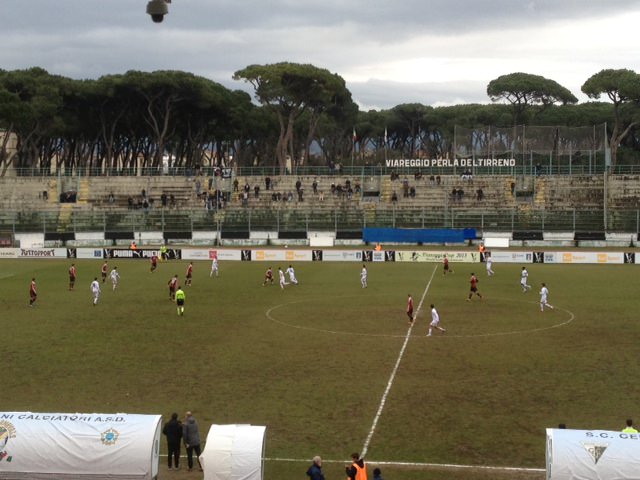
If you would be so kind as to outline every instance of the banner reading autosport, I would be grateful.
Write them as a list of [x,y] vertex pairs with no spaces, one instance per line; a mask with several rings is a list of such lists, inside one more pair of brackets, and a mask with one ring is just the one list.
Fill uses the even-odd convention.
[[405,251],[397,250],[395,253],[395,262],[443,262],[445,254],[450,262],[465,263],[476,263],[480,262],[480,255],[478,252],[456,251]]
[[37,258],[41,259],[52,258],[67,258],[67,248],[51,248],[47,249],[43,248],[35,248],[31,249],[21,248],[17,250],[17,254],[18,258],[28,258],[32,259]]
[[[105,259],[127,258],[134,259],[148,259],[155,255],[160,257],[160,249],[138,249],[134,250],[130,249],[104,249],[103,254]],[[168,259],[181,259],[181,249],[167,249],[166,255]]]

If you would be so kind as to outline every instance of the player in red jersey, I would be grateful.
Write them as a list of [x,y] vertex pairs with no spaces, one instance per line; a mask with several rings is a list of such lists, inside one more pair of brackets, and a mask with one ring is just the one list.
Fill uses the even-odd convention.
[[407,305],[406,312],[409,319],[409,325],[413,324],[414,318],[413,314],[414,304],[413,299],[411,295],[412,294],[408,294]]
[[178,275],[176,274],[172,277],[168,283],[169,289],[169,297],[171,301],[175,301],[175,293],[178,287]]
[[265,273],[265,277],[264,279],[263,286],[267,285],[268,283],[273,284],[274,280],[273,277],[273,272],[271,267],[269,267]]
[[471,301],[471,299],[474,294],[478,296],[481,300],[483,298],[479,291],[478,290],[477,285],[479,280],[477,278],[474,273],[471,273],[471,276],[469,281],[470,285],[470,292],[467,301]]
[[453,269],[450,269],[449,262],[449,261],[446,255],[445,255],[443,259],[443,275],[447,275],[447,273],[454,273]]
[[194,263],[190,262],[187,268],[185,286],[191,286],[192,284],[192,280],[193,264]]
[[69,290],[73,290],[74,288],[75,282],[77,275],[77,271],[75,265],[76,264],[72,264],[69,269]]
[[157,267],[158,259],[157,255],[153,254],[151,258],[151,262],[150,271],[153,272],[155,271]]
[[108,269],[108,263],[109,262],[105,261],[102,266],[101,271],[102,282],[104,283],[106,281]]
[[29,293],[30,297],[30,301],[29,306],[32,307],[36,301],[37,300],[37,296],[36,281],[33,277],[30,285],[30,289]]

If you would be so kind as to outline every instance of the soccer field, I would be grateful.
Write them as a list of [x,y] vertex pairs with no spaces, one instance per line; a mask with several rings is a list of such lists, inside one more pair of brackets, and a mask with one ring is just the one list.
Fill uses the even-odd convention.
[[[267,426],[266,479],[302,478],[314,454],[333,461],[324,466],[326,478],[342,477],[349,453],[365,449],[368,462],[392,462],[382,466],[385,478],[434,479],[544,478],[543,473],[430,467],[427,475],[423,463],[544,469],[545,429],[565,422],[571,428],[619,430],[627,417],[639,417],[637,300],[636,269],[634,265],[527,265],[532,291],[523,295],[519,285],[520,265],[494,264],[495,276],[487,278],[483,264],[452,264],[456,273],[443,277],[441,265],[426,263],[369,263],[369,288],[360,288],[360,263],[294,263],[300,286],[277,287],[277,263],[274,286],[262,287],[266,262],[220,262],[220,277],[209,278],[209,262],[195,262],[193,287],[186,287],[186,314],[180,318],[168,296],[167,281],[177,272],[182,282],[188,261],[164,261],[153,274],[145,260],[109,260],[120,271],[121,283],[114,293],[107,279],[98,305],[93,307],[89,283],[100,274],[101,260],[75,260],[79,272],[74,292],[67,289],[67,270],[72,260],[5,260],[0,263],[3,353],[3,407],[4,411],[118,412],[163,414],[193,410],[204,437],[210,423],[248,423]],[[435,303],[447,332],[426,338],[431,303]],[[466,302],[471,271],[477,274],[483,299]],[[554,310],[539,312],[540,282],[547,282]],[[418,313],[410,330],[405,312],[407,294],[412,294]],[[160,478],[201,478],[201,474],[167,471],[162,461]],[[36,307],[28,308],[28,289],[31,276],[39,283]]]

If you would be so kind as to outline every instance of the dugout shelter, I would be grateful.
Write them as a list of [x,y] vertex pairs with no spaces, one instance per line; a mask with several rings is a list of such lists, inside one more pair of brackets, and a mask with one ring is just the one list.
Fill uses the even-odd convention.
[[546,457],[546,480],[637,480],[640,476],[640,434],[611,431],[596,430],[547,429],[546,434],[547,438]]
[[263,467],[266,427],[242,424],[220,425],[213,424],[208,433],[205,448],[200,457],[200,461],[204,471],[204,480],[263,480]]
[[101,480],[153,480],[158,476],[161,427],[162,417],[158,415],[42,413],[22,412],[0,412],[0,479],[15,480],[48,480],[80,480],[84,479]]

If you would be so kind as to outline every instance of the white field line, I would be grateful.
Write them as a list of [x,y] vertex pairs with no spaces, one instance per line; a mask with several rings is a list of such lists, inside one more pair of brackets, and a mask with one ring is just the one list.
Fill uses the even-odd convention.
[[[415,319],[410,325],[405,336],[405,339],[386,387],[381,399],[379,406],[368,434],[361,451],[361,457],[365,457],[369,447],[372,438],[374,434],[379,420],[382,414],[389,393],[392,387],[400,364],[411,336],[412,329],[415,323]],[[439,264],[435,264],[432,274],[425,288],[415,313],[414,319],[418,316],[437,269]]]
[[[504,471],[523,472],[544,472],[547,470],[540,468],[511,467],[495,466],[471,465],[451,464],[426,463],[420,462],[377,461],[368,460],[367,463],[373,465],[427,468],[471,469],[478,470]],[[308,463],[311,459],[275,458],[263,457],[263,461],[275,462]],[[344,460],[322,459],[323,463],[332,463],[349,464],[348,460]],[[187,459],[187,454],[181,454],[180,459]],[[159,457],[163,458],[167,458],[167,454],[160,454]]]

